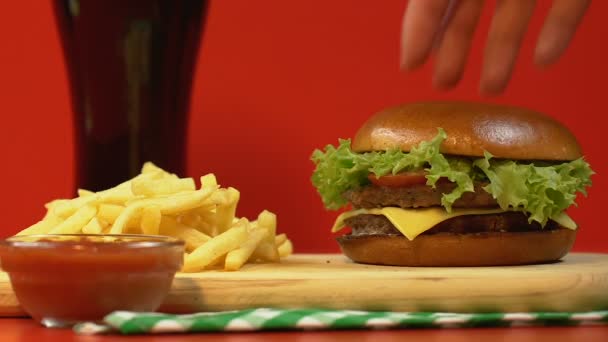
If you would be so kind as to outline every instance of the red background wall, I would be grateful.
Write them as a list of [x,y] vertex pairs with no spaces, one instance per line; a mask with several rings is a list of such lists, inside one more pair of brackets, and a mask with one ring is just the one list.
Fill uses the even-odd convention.
[[[458,88],[449,92],[437,92],[431,86],[431,64],[409,75],[398,71],[398,46],[400,22],[406,2],[402,0],[367,1],[361,0],[221,0],[212,3],[194,85],[188,148],[188,174],[194,176],[214,171],[223,185],[231,185],[242,191],[238,215],[254,217],[261,209],[269,209],[279,214],[279,230],[288,232],[300,252],[338,250],[329,231],[335,214],[324,210],[309,180],[313,167],[308,158],[313,149],[352,135],[367,116],[383,107],[402,102],[431,99],[456,99],[489,101],[527,106],[550,114],[570,127],[579,138],[588,159],[597,173],[588,198],[583,198],[571,213],[581,227],[575,249],[608,252],[608,230],[602,217],[604,196],[608,189],[606,158],[604,154],[606,80],[608,76],[607,28],[605,24],[608,1],[594,2],[570,49],[557,65],[545,71],[536,69],[531,61],[534,42],[550,1],[541,1],[510,86],[503,96],[488,99],[478,97],[477,88],[484,39],[493,6],[486,8],[465,78]],[[49,1],[4,1],[0,15],[0,144],[2,190],[0,195],[1,235],[9,235],[37,220],[44,212],[43,204],[52,198],[72,196],[72,138],[66,76]]]

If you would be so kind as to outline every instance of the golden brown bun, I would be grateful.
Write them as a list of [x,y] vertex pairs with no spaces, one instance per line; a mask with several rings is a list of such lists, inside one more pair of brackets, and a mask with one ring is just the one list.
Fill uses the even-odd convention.
[[520,232],[489,232],[470,234],[441,233],[429,235],[421,235],[411,241],[402,236],[374,235],[359,236],[345,235],[337,239],[344,254],[354,261],[360,263],[383,265],[406,266],[490,266],[530,264],[557,261],[568,253],[575,241],[576,231],[564,228],[555,230]]
[[408,104],[384,110],[371,117],[358,131],[352,142],[352,151],[359,152],[386,150],[396,148],[408,151],[422,141],[431,139],[437,135],[437,128],[441,127],[447,132],[447,138],[442,145],[441,153],[466,156],[483,156],[484,149],[498,158],[528,160],[573,160],[582,156],[580,147],[572,133],[564,126],[552,118],[530,110],[521,108],[479,103],[455,102],[429,102]]

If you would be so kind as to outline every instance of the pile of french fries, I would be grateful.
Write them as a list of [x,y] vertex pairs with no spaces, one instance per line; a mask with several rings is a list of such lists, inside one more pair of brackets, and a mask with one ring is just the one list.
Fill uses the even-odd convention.
[[228,271],[236,271],[247,262],[276,262],[292,253],[293,245],[285,234],[276,235],[276,215],[264,209],[254,221],[234,216],[240,196],[239,191],[231,187],[221,189],[213,173],[200,177],[201,187],[197,189],[193,178],[180,178],[149,162],[144,164],[139,175],[111,189],[95,192],[79,189],[77,198],[54,200],[46,204],[47,212],[42,220],[16,234],[19,235],[46,234],[139,234],[172,236],[184,240],[186,251],[182,272],[195,272],[221,265]]

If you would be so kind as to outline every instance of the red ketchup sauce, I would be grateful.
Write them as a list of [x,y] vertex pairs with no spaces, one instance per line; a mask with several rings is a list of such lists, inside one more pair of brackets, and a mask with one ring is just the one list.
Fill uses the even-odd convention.
[[159,307],[170,289],[175,273],[181,268],[183,261],[184,245],[182,241],[168,237],[133,235],[37,235],[8,238],[0,243],[0,260],[2,269],[8,272],[14,292],[22,308],[35,319],[45,325],[58,326],[70,325],[80,321],[99,321],[107,314],[116,310],[145,311],[154,311]]

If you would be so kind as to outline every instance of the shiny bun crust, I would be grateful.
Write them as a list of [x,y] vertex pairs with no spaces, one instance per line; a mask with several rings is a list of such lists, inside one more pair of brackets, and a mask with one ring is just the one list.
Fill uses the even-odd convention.
[[439,234],[420,235],[411,241],[402,236],[382,235],[369,235],[357,236],[347,235],[337,238],[338,242],[344,254],[355,262],[368,264],[402,266],[486,266],[519,265],[552,262],[558,260],[567,254],[575,241],[576,231],[564,228],[555,230],[520,232],[489,232],[470,234],[438,233]]
[[454,102],[428,102],[408,104],[383,110],[373,116],[363,124],[352,141],[352,149],[356,152],[378,151],[396,148],[408,151],[422,141],[429,140],[436,136],[438,127],[443,128],[447,134],[447,138],[442,145],[441,151],[446,154],[468,156],[483,156],[484,150],[499,158],[522,160],[544,160],[565,161],[577,159],[583,155],[575,137],[567,128],[555,120],[537,112],[522,108],[480,103]]

